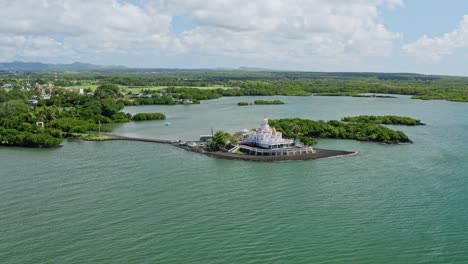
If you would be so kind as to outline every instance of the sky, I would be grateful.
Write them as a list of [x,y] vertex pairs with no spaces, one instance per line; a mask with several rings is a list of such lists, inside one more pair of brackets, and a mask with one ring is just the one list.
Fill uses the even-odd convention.
[[229,0],[0,0],[0,62],[15,61],[29,61],[51,63],[71,63],[76,61],[104,65],[122,65],[132,67],[171,68],[223,68],[254,67],[283,70],[320,71],[412,72],[429,74],[468,75],[468,1],[462,0]]

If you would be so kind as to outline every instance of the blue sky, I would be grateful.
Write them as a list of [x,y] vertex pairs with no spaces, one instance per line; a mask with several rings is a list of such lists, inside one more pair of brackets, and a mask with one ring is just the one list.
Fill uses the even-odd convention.
[[404,2],[404,7],[391,10],[387,9],[382,9],[382,13],[384,22],[388,27],[395,31],[402,32],[406,41],[414,41],[422,35],[424,34],[431,35],[439,35],[451,31],[459,24],[462,17],[466,14],[468,14],[468,2],[463,0],[451,0],[447,1],[435,0],[410,0]]
[[77,61],[108,65],[115,64],[136,67],[193,68],[239,67],[243,66],[287,70],[320,71],[360,71],[409,72],[460,75],[468,75],[468,2],[460,0],[443,1],[429,0],[364,0],[354,1],[332,0],[259,0],[255,1],[241,0],[230,1],[190,0],[104,0],[85,3],[71,0],[17,0],[0,0],[2,22],[0,26],[0,61],[38,61],[56,63],[66,63]]

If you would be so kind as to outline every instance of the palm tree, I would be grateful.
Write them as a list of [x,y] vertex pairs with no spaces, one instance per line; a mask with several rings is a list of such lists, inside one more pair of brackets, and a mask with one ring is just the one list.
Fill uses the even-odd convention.
[[209,147],[213,149],[214,150],[220,150],[225,148],[228,143],[229,138],[229,134],[221,130],[215,133],[212,138],[209,142]]

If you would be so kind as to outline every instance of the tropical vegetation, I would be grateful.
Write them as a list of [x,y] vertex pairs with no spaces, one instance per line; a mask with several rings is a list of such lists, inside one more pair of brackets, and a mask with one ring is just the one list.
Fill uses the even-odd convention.
[[[397,94],[410,95],[415,99],[438,99],[463,102],[468,102],[468,77],[462,77],[412,74],[402,73],[342,73],[251,71],[235,70],[231,71],[201,70],[140,69],[111,70],[103,71],[59,71],[59,79],[55,80],[53,75],[40,71],[19,71],[14,74],[0,71],[0,85],[10,84],[14,87],[27,87],[29,78],[32,83],[45,84],[51,83],[58,87],[81,87],[90,92],[101,85],[114,84],[124,90],[128,94],[139,92],[153,94],[151,98],[136,98],[129,100],[129,96],[121,96],[115,93],[116,89],[107,89],[104,96],[113,95],[121,97],[124,103],[129,105],[148,104],[176,104],[178,99],[190,99],[195,103],[224,96],[270,96],[275,95],[298,96],[320,95],[357,96],[369,96],[360,94],[365,93],[376,94]],[[102,91],[97,91],[99,97]],[[375,95],[380,97],[385,95]]]
[[132,120],[134,121],[138,121],[155,120],[161,120],[166,119],[166,116],[164,114],[160,113],[137,113],[139,114],[134,115]]
[[228,146],[232,146],[237,144],[238,143],[236,138],[230,134],[221,130],[216,132],[213,136],[208,142],[208,147],[212,150],[216,151],[225,150]]
[[314,144],[314,140],[321,138],[344,139],[352,139],[360,141],[369,141],[393,144],[402,143],[411,143],[411,141],[406,134],[401,131],[396,131],[386,127],[373,123],[346,123],[335,120],[327,121],[318,121],[296,118],[289,118],[285,119],[271,120],[268,123],[279,131],[282,132],[284,137],[298,139],[307,145]]
[[360,115],[362,116],[349,117],[345,117],[340,120],[344,122],[361,123],[372,123],[376,124],[395,125],[405,125],[409,126],[426,125],[420,121],[420,120],[408,117],[396,116],[392,115],[380,116],[364,115]]
[[30,147],[50,147],[59,146],[62,142],[62,137],[73,136],[79,134],[93,132],[108,132],[109,128],[100,125],[106,123],[164,119],[164,115],[160,113],[144,113],[133,116],[131,114],[120,112],[125,105],[119,100],[123,97],[118,86],[113,85],[98,86],[93,95],[83,94],[59,88],[53,90],[50,99],[43,99],[37,90],[24,91],[15,88],[8,91],[0,90],[0,145]]
[[280,104],[286,104],[283,101],[279,100],[270,100],[272,101],[266,100],[255,100],[254,103],[256,105],[263,105]]

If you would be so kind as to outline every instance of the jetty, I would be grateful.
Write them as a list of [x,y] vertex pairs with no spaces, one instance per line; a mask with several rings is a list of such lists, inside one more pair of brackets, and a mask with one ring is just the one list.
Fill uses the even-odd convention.
[[132,137],[117,135],[111,134],[107,134],[105,135],[113,137],[117,140],[137,141],[142,142],[158,143],[163,144],[173,144],[181,142],[180,140],[174,140],[160,139],[146,138],[136,137]]

